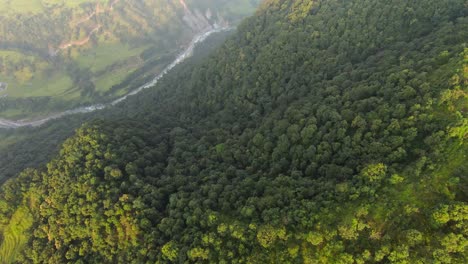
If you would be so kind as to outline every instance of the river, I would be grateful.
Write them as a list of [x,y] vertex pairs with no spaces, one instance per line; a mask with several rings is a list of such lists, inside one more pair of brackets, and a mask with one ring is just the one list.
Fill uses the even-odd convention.
[[59,113],[52,114],[37,120],[16,120],[0,119],[0,128],[6,128],[35,127],[45,124],[49,121],[70,115],[82,113],[89,113],[104,109],[108,107],[116,105],[130,97],[139,93],[143,90],[155,86],[160,79],[177,65],[192,55],[194,49],[197,44],[202,42],[208,38],[211,34],[229,30],[229,27],[223,27],[215,25],[196,35],[185,50],[176,57],[176,59],[151,81],[135,89],[126,95],[109,103],[103,104],[97,104],[64,111]]

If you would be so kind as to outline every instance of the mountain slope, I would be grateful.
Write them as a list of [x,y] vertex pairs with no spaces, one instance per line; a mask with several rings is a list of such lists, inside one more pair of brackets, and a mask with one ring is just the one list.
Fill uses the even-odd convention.
[[330,1],[266,1],[254,17],[242,23],[237,33],[209,58],[191,61],[178,67],[155,87],[113,109],[97,115],[107,121],[96,121],[86,125],[64,144],[61,154],[42,170],[29,170],[2,186],[2,221],[4,238],[20,213],[34,220],[16,229],[21,234],[34,233],[13,246],[11,240],[3,240],[3,246],[17,249],[18,262],[134,262],[291,263],[463,263],[467,261],[467,151],[468,63],[466,6],[464,1]]

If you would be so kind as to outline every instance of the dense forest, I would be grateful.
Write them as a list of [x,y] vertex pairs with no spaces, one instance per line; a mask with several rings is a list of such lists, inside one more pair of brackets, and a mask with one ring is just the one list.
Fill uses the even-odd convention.
[[[41,140],[53,139],[55,146],[67,137],[59,152],[43,166],[25,170],[2,185],[0,193],[1,262],[18,263],[468,263],[468,167],[467,163],[468,113],[468,7],[464,0],[359,0],[266,0],[254,16],[242,23],[235,34],[209,55],[196,57],[175,68],[154,87],[109,110],[58,122],[38,130],[35,139],[14,144],[32,152],[53,155]],[[84,124],[72,134],[71,130],[84,120]],[[34,165],[45,161],[36,159]]]

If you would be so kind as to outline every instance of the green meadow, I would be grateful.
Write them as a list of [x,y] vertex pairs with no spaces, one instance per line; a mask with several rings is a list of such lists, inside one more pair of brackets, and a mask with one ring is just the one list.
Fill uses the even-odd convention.
[[33,224],[33,218],[28,208],[26,207],[19,207],[14,213],[6,226],[0,227],[0,231],[3,235],[0,247],[0,263],[11,263],[15,260],[15,256],[20,252],[25,245],[28,240],[29,235],[27,232]]

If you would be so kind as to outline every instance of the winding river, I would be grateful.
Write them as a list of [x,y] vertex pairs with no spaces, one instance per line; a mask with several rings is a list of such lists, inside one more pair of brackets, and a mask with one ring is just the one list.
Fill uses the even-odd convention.
[[177,65],[192,55],[194,49],[197,44],[202,42],[207,39],[207,37],[214,33],[225,31],[231,29],[228,27],[223,27],[215,25],[196,35],[184,51],[176,57],[176,59],[151,81],[137,88],[126,95],[109,103],[92,105],[69,110],[54,114],[48,116],[37,120],[16,120],[0,119],[0,128],[17,128],[30,126],[31,127],[37,127],[49,121],[70,115],[82,113],[89,113],[107,108],[108,107],[116,105],[130,97],[139,93],[143,90],[152,87],[167,73]]

